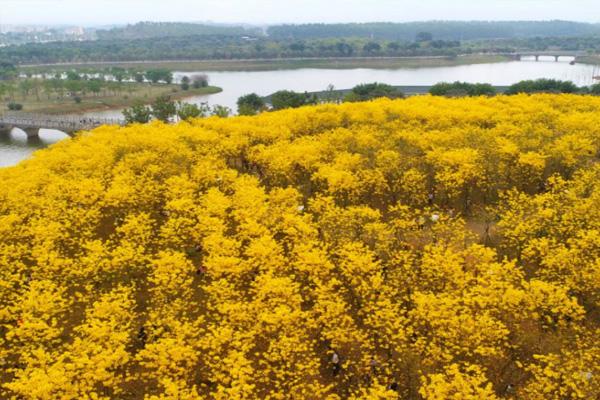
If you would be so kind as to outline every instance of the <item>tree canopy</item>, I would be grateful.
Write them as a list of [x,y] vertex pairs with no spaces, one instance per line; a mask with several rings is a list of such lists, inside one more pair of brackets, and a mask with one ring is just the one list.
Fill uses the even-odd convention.
[[239,115],[254,115],[258,113],[266,107],[265,101],[259,96],[255,93],[251,93],[240,97],[237,101],[238,111]]
[[403,98],[404,94],[396,88],[390,85],[376,82],[375,83],[361,84],[356,86],[345,96],[344,101],[353,102],[366,101],[383,97],[392,99],[399,98]]
[[577,93],[581,89],[571,81],[563,81],[552,79],[539,79],[537,80],[527,80],[519,82],[510,86],[506,93],[508,94],[529,93]]
[[425,41],[432,40],[432,38],[448,40],[461,40],[527,38],[541,37],[588,36],[600,34],[600,24],[594,24],[564,21],[426,21],[424,22],[388,23],[350,23],[330,24],[318,23],[312,24],[282,25],[270,26],[267,31],[270,37],[304,39],[356,37],[412,41],[421,34],[427,34],[421,38]]
[[5,62],[0,62],[0,81],[10,80],[15,78],[16,77],[18,73],[17,69],[14,64]]
[[436,84],[430,88],[429,93],[436,96],[447,96],[452,97],[469,96],[496,95],[496,91],[492,85],[483,83],[475,83],[475,84],[464,82],[459,82],[457,81],[452,83],[442,82]]
[[317,103],[317,97],[313,95],[309,95],[308,93],[300,93],[286,90],[282,90],[275,93],[271,95],[270,103],[271,103],[273,110],[280,110],[290,108],[296,108]]
[[201,118],[175,124],[153,123],[99,127],[41,151],[15,167],[0,169],[0,397],[8,399],[331,399],[407,399],[430,400],[461,399],[586,400],[600,397],[600,162],[600,97],[564,94],[453,98],[418,96],[403,100],[380,99],[364,103],[328,104],[232,118]]

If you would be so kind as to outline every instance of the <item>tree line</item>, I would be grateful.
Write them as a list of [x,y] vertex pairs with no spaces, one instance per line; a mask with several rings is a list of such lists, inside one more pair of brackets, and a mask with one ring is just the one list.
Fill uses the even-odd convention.
[[58,42],[41,44],[37,43],[0,48],[0,59],[15,64],[34,64],[80,62],[107,62],[175,60],[232,60],[292,58],[397,57],[454,57],[465,54],[492,53],[512,53],[531,50],[587,51],[592,53],[600,50],[600,44],[596,36],[576,37],[547,37],[535,38],[475,40],[445,39],[430,32],[424,31],[417,33],[409,39],[401,39],[391,40],[374,37],[306,38],[292,36],[283,38],[269,37],[260,37],[250,40],[238,36],[216,35],[203,35],[162,37],[126,40],[104,40],[80,42]]
[[[9,102],[7,107],[11,110],[21,110],[24,106],[16,102],[32,96],[38,101],[56,99],[72,98],[76,102],[80,102],[82,96],[116,96],[132,94],[138,87],[132,84],[173,84],[174,80],[172,71],[162,68],[143,70],[112,67],[101,70],[91,70],[83,71],[69,70],[65,72],[61,72],[38,74],[27,73],[24,78],[20,78],[19,71],[13,64],[3,63],[0,67],[0,99]],[[208,77],[204,74],[193,74],[181,78],[180,86],[183,91],[208,87]]]
[[[324,92],[318,93],[298,92],[287,90],[280,90],[265,98],[253,93],[242,96],[237,100],[237,114],[249,116],[268,111],[276,111],[326,103],[361,102],[382,98],[395,99],[404,98],[405,94],[396,87],[382,83],[373,83],[359,84],[346,93],[335,90],[332,85]],[[453,97],[493,96],[499,94],[513,95],[520,94],[553,93],[584,94],[600,95],[600,83],[589,87],[579,87],[572,82],[548,79],[522,81],[511,85],[504,93],[498,93],[495,87],[487,83],[447,82],[441,82],[432,86],[429,90],[429,94],[434,96]],[[214,115],[226,117],[232,114],[232,110],[226,107],[215,105],[212,109],[206,104],[197,105],[171,101],[168,96],[158,98],[153,105],[148,106],[140,103],[124,111],[124,117],[128,123],[147,123],[154,118],[167,122],[178,120],[186,120]]]
[[273,39],[265,37],[248,40],[239,37],[219,35],[205,36],[194,36],[168,37],[128,40],[103,40],[83,42],[61,42],[42,44],[31,44],[0,48],[0,58],[16,64],[37,64],[67,62],[184,60],[200,60],[257,59],[311,57],[377,57],[388,56],[392,57],[437,56],[455,56],[468,50],[461,50],[461,43],[456,40],[447,40],[433,39],[429,41],[393,41],[361,38],[289,40],[285,39]]
[[173,100],[167,95],[157,97],[149,106],[141,102],[137,102],[132,107],[124,109],[122,113],[127,124],[139,123],[144,124],[154,120],[158,120],[166,123],[173,122],[186,121],[195,118],[202,118],[210,116],[217,116],[222,118],[226,118],[232,114],[232,110],[228,107],[220,105],[209,106],[207,103],[196,104]]
[[100,30],[96,31],[97,37],[102,40],[141,39],[170,36],[210,35],[227,35],[231,36],[254,35],[262,35],[262,29],[255,27],[217,25],[211,25],[194,23],[174,22],[140,22],[135,24],[131,24],[106,30]]
[[438,38],[445,40],[473,40],[507,38],[550,37],[577,36],[587,36],[600,34],[600,24],[595,24],[565,21],[430,21],[426,22],[388,23],[352,23],[330,24],[307,24],[270,26],[267,31],[269,36],[278,39],[290,39],[346,38],[350,37],[375,38],[389,40],[411,40],[420,32],[429,32]]
[[[331,86],[324,92],[313,93],[284,90],[276,92],[265,99],[254,93],[243,96],[238,99],[238,113],[242,115],[254,115],[264,111],[270,110],[274,111],[324,103],[360,102],[383,98],[396,99],[405,97],[404,93],[397,87],[387,84],[376,82],[372,83],[360,84],[348,91],[340,91]],[[431,96],[454,97],[494,96],[500,94],[509,95],[547,93],[555,93],[600,95],[600,83],[589,86],[579,87],[572,82],[552,79],[539,79],[521,81],[509,86],[505,91],[500,92],[493,85],[485,83],[449,82],[441,82],[431,86],[428,92]]]
[[[411,41],[421,32],[429,32],[439,39],[448,40],[470,40],[528,38],[544,37],[587,36],[600,34],[600,24],[595,24],[556,20],[554,21],[432,21],[399,23],[381,22],[370,23],[310,24],[286,24],[269,26],[266,30],[267,36],[277,39],[312,39],[335,38],[375,38],[379,39]],[[212,35],[262,37],[266,35],[260,27],[235,25],[229,26],[174,22],[141,22],[122,27],[118,27],[108,30],[99,30],[95,33],[99,39],[117,40],[126,39],[142,39],[171,36]]]
[[495,87],[489,84],[480,83],[452,82],[454,83],[441,82],[431,87],[429,93],[433,95],[451,97],[480,96],[492,96],[498,94],[512,95],[521,94],[552,93],[585,94],[600,95],[600,83],[589,86],[584,86],[580,87],[570,81],[564,81],[552,79],[538,79],[536,80],[524,80],[509,86],[507,90],[501,93],[498,92]]
[[519,22],[453,21],[434,21],[430,22],[280,25],[268,27],[266,36],[259,28],[229,26],[211,26],[187,23],[142,23],[98,32],[98,41],[35,43],[0,48],[0,57],[4,62],[35,64],[66,62],[181,60],[194,60],[313,57],[376,57],[453,56],[478,52],[490,53],[553,49],[561,50],[598,51],[600,47],[597,37],[600,33],[600,24],[592,24],[563,21]]
[[[287,90],[280,90],[265,98],[253,93],[242,96],[237,100],[237,111],[239,115],[249,116],[268,111],[276,111],[326,103],[359,102],[369,101],[381,98],[396,99],[405,98],[405,94],[398,88],[388,84],[375,82],[357,85],[348,92],[338,91],[331,85],[325,92],[316,93],[298,92]],[[429,89],[429,94],[433,96],[450,97],[465,97],[526,94],[550,93],[583,94],[600,95],[600,83],[587,87],[580,87],[569,81],[563,81],[551,79],[537,79],[520,81],[510,86],[505,92],[499,93],[495,87],[490,84],[483,83],[451,82],[441,82],[434,85]],[[217,115],[225,117],[231,115],[231,110],[225,113],[213,111],[206,105],[202,106],[190,105],[191,108],[177,106],[173,101],[170,107],[171,113],[165,118],[156,118],[164,121],[168,121],[175,117],[182,120],[213,115]],[[125,116],[127,121],[145,123],[151,121],[153,113],[153,107],[138,105],[127,110]],[[159,105],[158,109],[164,109]]]

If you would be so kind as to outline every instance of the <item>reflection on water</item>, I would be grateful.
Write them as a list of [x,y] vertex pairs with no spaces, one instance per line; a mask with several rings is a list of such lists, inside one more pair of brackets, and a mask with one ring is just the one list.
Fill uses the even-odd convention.
[[[498,63],[443,67],[392,69],[306,69],[263,71],[227,71],[217,72],[203,71],[174,73],[175,81],[179,81],[184,75],[207,74],[211,85],[221,87],[223,91],[216,94],[190,97],[184,100],[196,104],[206,102],[212,105],[217,104],[229,107],[235,111],[237,99],[241,96],[253,92],[265,97],[279,90],[309,91],[323,91],[332,83],[337,89],[347,89],[361,83],[372,82],[381,82],[399,86],[430,85],[443,81],[485,82],[505,87],[521,80],[543,78],[568,80],[580,85],[588,85],[593,83],[592,78],[596,67],[582,64],[569,65],[573,57],[561,57],[559,62],[555,62],[554,57],[540,57],[540,61],[530,60]],[[121,110],[107,110],[109,111],[91,112],[83,115],[105,118],[122,118]]]
[[[211,85],[222,87],[224,91],[217,94],[189,97],[186,101],[199,104],[205,102],[227,106],[235,111],[237,98],[245,94],[254,93],[265,96],[279,90],[310,91],[322,91],[332,84],[338,89],[347,89],[361,83],[372,82],[381,82],[393,85],[431,85],[443,81],[484,82],[503,86],[512,84],[521,80],[544,78],[568,80],[580,85],[591,85],[597,67],[580,64],[570,65],[572,58],[562,57],[558,63],[551,57],[541,57],[539,63],[533,60],[515,61],[499,63],[443,67],[392,69],[306,69],[242,72],[211,72],[203,71],[174,73],[177,82],[185,75],[208,74]],[[42,131],[41,143],[28,143],[23,133],[14,133],[8,138],[0,138],[0,166],[11,165],[29,156],[33,150],[60,140],[66,136],[55,131]],[[80,116],[104,118],[122,118],[121,109],[85,113]]]
[[39,138],[28,139],[26,133],[18,129],[14,129],[10,134],[0,134],[0,167],[11,166],[28,157],[36,150],[44,148],[51,144],[55,143],[68,137],[65,133],[52,130],[41,130]]
[[[573,58],[565,57],[556,62],[553,57],[541,57],[539,62],[533,61],[518,61],[498,63],[443,67],[404,69],[350,69],[346,70],[326,69],[310,69],[240,72],[197,72],[208,74],[211,85],[223,87],[223,92],[208,96],[197,96],[186,100],[197,103],[204,102],[224,105],[236,110],[236,101],[242,95],[254,92],[262,96],[266,96],[280,90],[309,91],[321,91],[326,89],[329,84],[333,84],[337,89],[349,89],[360,83],[379,82],[401,86],[427,86],[443,81],[450,82],[459,80],[474,83],[483,82],[505,87],[521,80],[546,78],[572,81],[579,85],[591,85],[595,66],[579,64],[569,65]],[[187,72],[177,72],[174,77],[179,80],[183,75],[195,74]]]

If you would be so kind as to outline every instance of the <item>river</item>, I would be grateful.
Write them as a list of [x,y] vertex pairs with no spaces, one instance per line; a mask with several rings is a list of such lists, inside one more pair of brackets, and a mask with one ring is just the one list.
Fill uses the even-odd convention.
[[[208,74],[211,85],[222,87],[222,93],[187,98],[188,102],[226,105],[235,111],[237,99],[242,95],[254,92],[262,96],[284,89],[298,91],[323,91],[331,84],[338,89],[347,89],[361,83],[380,82],[395,85],[430,85],[443,81],[485,82],[500,86],[512,84],[521,80],[529,79],[548,78],[572,81],[579,85],[591,85],[597,67],[582,64],[570,65],[571,59],[566,57],[557,62],[552,58],[542,57],[539,62],[528,60],[497,63],[442,67],[403,69],[305,69],[241,72],[175,72],[175,80],[181,79],[183,75],[202,73]],[[66,138],[64,134],[54,131],[42,130],[40,141],[28,142],[24,133],[15,129],[9,137],[0,137],[0,167],[12,165],[27,157],[34,151]],[[85,116],[121,118],[121,110],[104,111],[84,113]]]

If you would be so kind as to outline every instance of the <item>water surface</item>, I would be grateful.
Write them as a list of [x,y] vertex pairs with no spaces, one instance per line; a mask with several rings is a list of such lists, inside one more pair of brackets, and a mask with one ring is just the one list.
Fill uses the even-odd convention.
[[15,165],[20,161],[27,158],[36,150],[44,148],[61,140],[68,138],[67,135],[61,132],[50,130],[40,130],[40,139],[28,139],[26,133],[18,129],[13,129],[10,135],[0,134],[0,167],[5,167]]
[[[263,97],[279,90],[310,91],[324,91],[330,84],[339,89],[347,89],[361,83],[376,81],[393,85],[411,86],[430,85],[443,81],[484,82],[499,86],[510,85],[521,80],[530,79],[546,78],[572,81],[580,86],[593,84],[593,75],[600,75],[600,69],[594,66],[581,64],[570,65],[571,58],[565,57],[556,62],[553,57],[542,57],[539,62],[531,60],[457,66],[404,69],[304,69],[242,72],[238,71],[210,72],[201,71],[193,72],[175,72],[175,79],[180,80],[184,75],[207,74],[211,84],[223,88],[223,92],[211,95],[194,96],[185,100],[189,102],[226,105],[235,111],[237,99],[242,95],[255,92]],[[24,134],[16,130],[8,137],[0,137],[0,167],[14,164],[27,157],[34,151],[67,137],[63,134],[55,131],[42,130],[40,141],[28,142]],[[105,118],[122,118],[121,110],[106,110],[108,111],[88,112],[81,115]]]

